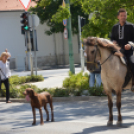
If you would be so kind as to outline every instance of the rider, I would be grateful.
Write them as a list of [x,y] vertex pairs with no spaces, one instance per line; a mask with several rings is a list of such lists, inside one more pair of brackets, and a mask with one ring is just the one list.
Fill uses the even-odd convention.
[[111,36],[111,40],[112,40],[114,44],[118,44],[121,48],[121,50],[120,51],[126,56],[127,60],[129,63],[131,67],[131,71],[132,71],[134,77],[134,62],[133,49],[134,51],[133,45],[132,47],[129,43],[128,45],[129,41],[134,42],[134,26],[133,24],[126,21],[127,17],[127,13],[125,9],[121,8],[120,10],[119,8],[118,15],[119,16],[117,16],[119,20],[119,22],[113,26]]

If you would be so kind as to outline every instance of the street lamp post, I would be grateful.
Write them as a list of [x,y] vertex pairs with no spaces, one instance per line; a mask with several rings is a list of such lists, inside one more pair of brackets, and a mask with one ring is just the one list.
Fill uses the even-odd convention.
[[79,35],[80,49],[80,54],[81,66],[81,70],[84,71],[84,56],[82,43],[81,38],[81,18],[79,14],[78,17],[78,23]]

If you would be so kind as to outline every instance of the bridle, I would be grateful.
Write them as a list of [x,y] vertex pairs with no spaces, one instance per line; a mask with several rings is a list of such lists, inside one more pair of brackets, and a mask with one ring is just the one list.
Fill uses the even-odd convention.
[[[97,63],[96,60],[97,51],[99,51],[99,54],[101,58],[101,54],[97,44],[97,39],[96,37],[95,43],[96,51],[95,55],[94,62],[88,62],[88,61],[85,63],[89,63],[97,65],[99,64]],[[102,66],[113,54],[112,52],[100,65]]]

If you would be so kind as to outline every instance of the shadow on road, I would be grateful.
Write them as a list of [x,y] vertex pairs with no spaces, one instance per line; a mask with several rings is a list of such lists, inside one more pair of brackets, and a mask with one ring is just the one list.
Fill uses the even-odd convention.
[[[70,121],[81,120],[90,122],[92,117],[92,121],[94,121],[94,118],[98,117],[96,116],[101,117],[101,118],[95,122],[100,122],[108,119],[108,112],[107,101],[101,102],[97,101],[93,102],[89,101],[90,102],[65,102],[53,103],[54,105],[54,116],[55,122]],[[0,114],[1,112],[0,121],[0,126],[10,124],[12,128],[12,129],[16,129],[23,128],[32,127],[32,123],[33,119],[32,110],[30,104],[26,103],[22,103],[16,104],[14,103],[10,104],[2,103],[2,106],[0,103]],[[114,127],[101,126],[97,126],[83,129],[83,133],[85,134],[89,132],[94,133],[98,131],[106,131],[110,129],[121,129],[131,127],[129,126],[134,125],[134,123],[130,124],[123,124],[123,126],[122,127],[112,126]],[[124,102],[122,110],[123,121],[128,119],[132,122],[134,119],[133,111],[134,107],[134,104],[128,105],[129,104]],[[40,118],[39,111],[37,108],[36,113],[36,119],[37,125],[40,125]],[[46,114],[43,107],[42,107],[44,124],[49,123],[51,122],[45,122],[46,118]],[[51,111],[49,105],[47,105],[50,117],[50,121],[51,119]],[[123,115],[123,113],[124,112],[127,113],[127,111],[132,112],[128,115]],[[115,105],[113,109],[114,113],[115,114],[117,111],[116,107]],[[113,116],[115,121],[117,120],[117,114]],[[82,133],[78,133],[76,134],[80,134]]]
[[[83,131],[78,133],[72,133],[75,134],[88,134],[92,133],[101,132],[112,130],[123,129],[129,128],[130,126],[134,125],[134,123],[123,123],[123,125],[122,126],[118,126],[114,125],[109,127],[110,126],[103,126],[105,125],[100,126],[96,126],[88,128],[83,129]],[[113,131],[113,133],[114,133],[114,132]]]

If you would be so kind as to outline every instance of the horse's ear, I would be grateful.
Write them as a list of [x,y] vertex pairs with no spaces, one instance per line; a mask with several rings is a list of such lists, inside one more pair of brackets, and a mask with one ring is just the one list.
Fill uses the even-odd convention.
[[107,47],[108,45],[108,43],[102,38],[97,38],[97,40],[98,44],[102,46],[103,47]]
[[83,39],[83,43],[86,45],[95,45],[95,37],[89,37],[85,39]]

